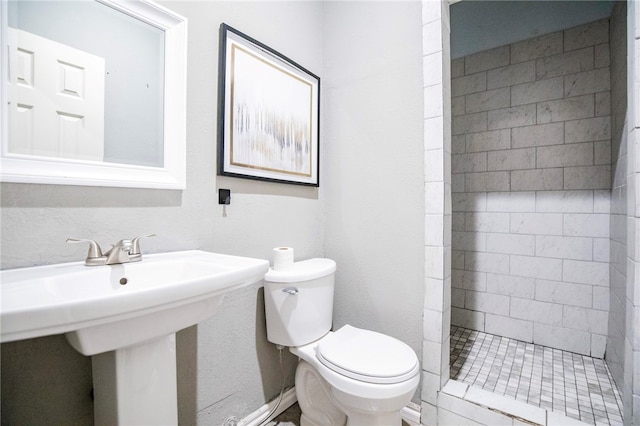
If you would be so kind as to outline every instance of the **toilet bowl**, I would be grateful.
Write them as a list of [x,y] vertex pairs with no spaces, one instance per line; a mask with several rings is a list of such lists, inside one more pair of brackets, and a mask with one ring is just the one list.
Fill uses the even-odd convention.
[[346,424],[352,426],[392,426],[401,424],[400,410],[411,401],[419,382],[419,364],[415,352],[406,344],[392,337],[383,334],[346,325],[335,331],[330,331],[332,317],[335,264],[331,259],[312,259],[298,262],[285,271],[270,270],[265,277],[265,305],[268,341],[287,347],[300,359],[296,372],[296,393],[302,413],[301,422],[302,426],[334,426]]

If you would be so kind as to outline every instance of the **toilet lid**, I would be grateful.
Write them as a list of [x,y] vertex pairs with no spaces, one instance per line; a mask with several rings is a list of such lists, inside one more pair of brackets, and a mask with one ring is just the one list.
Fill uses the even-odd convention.
[[319,343],[316,349],[317,357],[323,365],[338,373],[354,379],[372,383],[399,383],[410,379],[418,372],[419,368],[417,357],[413,349],[406,344],[392,337],[383,334],[346,325],[339,330],[324,337]]

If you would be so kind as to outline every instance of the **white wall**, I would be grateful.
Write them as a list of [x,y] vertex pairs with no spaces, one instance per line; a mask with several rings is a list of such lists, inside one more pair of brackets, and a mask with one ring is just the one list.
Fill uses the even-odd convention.
[[324,10],[323,148],[327,159],[324,170],[325,184],[321,189],[326,205],[325,254],[338,262],[334,316],[334,328],[349,324],[385,333],[405,341],[421,355],[424,269],[424,190],[422,119],[421,28],[421,6],[419,2],[325,2]]
[[[280,245],[294,246],[299,259],[323,255],[323,200],[317,189],[286,185],[217,177],[216,166],[218,31],[221,22],[225,22],[265,43],[318,74],[322,73],[322,8],[318,2],[199,2],[169,1],[162,4],[189,18],[187,141],[187,189],[183,191],[148,190],[16,184],[1,184],[1,256],[3,269],[85,259],[86,248],[64,243],[69,236],[94,238],[104,245],[139,234],[156,233],[158,237],[143,241],[143,251],[150,252],[196,249],[270,259],[272,247]],[[280,383],[277,350],[265,339],[262,291],[254,288],[229,295],[214,318],[178,334],[179,415],[181,424],[221,424],[227,416],[242,417],[278,395]],[[92,424],[91,379],[90,360],[74,352],[61,335],[1,345],[2,422],[9,424]],[[232,189],[232,201],[225,218],[217,201],[217,187]],[[294,357],[285,352],[288,387],[293,384]],[[330,161],[325,155],[323,163]]]

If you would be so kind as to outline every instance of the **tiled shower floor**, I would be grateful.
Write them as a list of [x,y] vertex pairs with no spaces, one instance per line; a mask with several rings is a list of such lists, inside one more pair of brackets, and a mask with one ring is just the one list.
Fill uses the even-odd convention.
[[458,327],[452,327],[450,349],[450,375],[452,379],[502,395],[553,411],[584,422],[597,425],[622,425],[621,400],[604,360],[594,358],[560,350]]

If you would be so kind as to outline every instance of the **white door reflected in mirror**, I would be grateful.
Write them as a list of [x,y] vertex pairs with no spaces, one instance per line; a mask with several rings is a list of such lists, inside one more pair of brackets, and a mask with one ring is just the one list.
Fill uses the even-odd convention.
[[104,156],[104,95],[105,59],[25,31],[9,28],[10,61],[9,100],[10,109],[9,152],[18,154],[102,161]]

